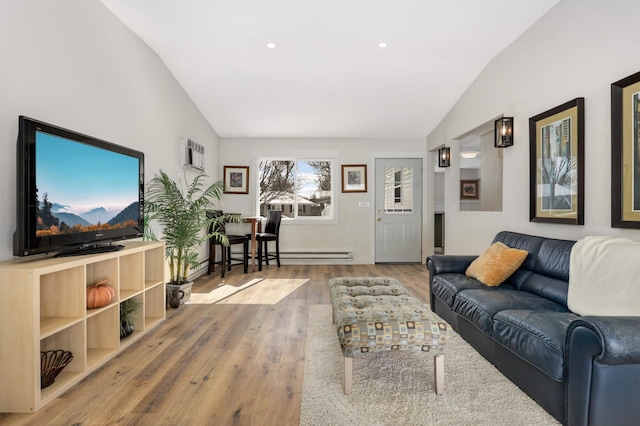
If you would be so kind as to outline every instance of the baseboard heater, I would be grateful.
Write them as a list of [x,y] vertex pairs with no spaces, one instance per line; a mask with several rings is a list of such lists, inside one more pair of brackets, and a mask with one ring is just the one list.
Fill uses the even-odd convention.
[[208,269],[208,263],[209,265],[208,257],[207,259],[201,260],[199,262],[198,266],[192,267],[189,270],[187,280],[192,281],[201,276],[207,273]]
[[[353,252],[343,251],[311,251],[307,252],[299,251],[293,251],[287,252],[281,251],[280,254],[281,262],[287,264],[299,264],[303,262],[311,262],[311,264],[327,264],[350,263],[353,259]],[[207,273],[208,265],[208,258],[200,261],[199,266],[190,269],[189,280],[192,280]],[[241,255],[240,253],[235,253],[232,255],[236,256]],[[271,250],[269,253],[274,254]]]
[[280,256],[281,260],[307,260],[330,261],[346,261],[353,260],[353,253],[345,251],[322,251],[304,252],[300,251],[286,252],[281,251]]

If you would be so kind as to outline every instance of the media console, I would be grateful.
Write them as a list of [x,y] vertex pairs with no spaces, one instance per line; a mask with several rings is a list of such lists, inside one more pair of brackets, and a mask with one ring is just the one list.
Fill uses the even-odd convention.
[[[74,257],[32,259],[28,258],[0,263],[0,394],[0,412],[35,412],[105,363],[166,318],[166,295],[164,273],[164,242],[127,242],[121,251]],[[48,388],[40,389],[40,352],[58,349],[72,351],[73,359]],[[86,309],[86,286],[107,278],[117,295],[107,307],[94,309]],[[141,301],[143,305],[134,324],[136,332],[120,341],[119,303],[132,298]]]

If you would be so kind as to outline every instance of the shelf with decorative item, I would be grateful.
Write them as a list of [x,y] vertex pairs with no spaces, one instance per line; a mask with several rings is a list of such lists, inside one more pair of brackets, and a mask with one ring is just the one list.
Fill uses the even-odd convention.
[[47,386],[43,388],[42,373],[42,354],[41,357],[41,399],[46,400],[48,396],[53,395],[52,398],[69,387],[77,380],[85,369],[86,365],[84,322],[79,322],[60,331],[50,335],[40,340],[40,354],[52,351],[65,351],[69,352],[73,355],[73,359],[64,368],[64,370],[59,372],[51,383]]
[[109,279],[105,278],[86,286],[86,304],[87,310],[91,310],[107,306],[117,300],[116,291],[109,283]]
[[143,296],[141,295],[122,300],[119,305],[120,325],[120,340],[127,338],[137,330],[139,331],[143,330],[144,325],[143,310],[144,305]]
[[59,349],[57,350],[52,350],[41,352],[41,389],[44,389],[52,385],[55,381],[55,379],[73,359],[73,354],[69,351]]

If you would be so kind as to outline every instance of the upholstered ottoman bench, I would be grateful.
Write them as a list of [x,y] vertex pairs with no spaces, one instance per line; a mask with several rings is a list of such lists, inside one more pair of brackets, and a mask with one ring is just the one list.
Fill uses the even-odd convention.
[[332,304],[333,318],[344,356],[345,366],[344,388],[345,394],[350,394],[352,385],[352,365],[353,357],[372,352],[403,350],[432,354],[434,358],[434,371],[436,394],[444,393],[444,355],[449,326],[426,306],[410,294],[396,279],[388,277],[340,277],[328,281]]

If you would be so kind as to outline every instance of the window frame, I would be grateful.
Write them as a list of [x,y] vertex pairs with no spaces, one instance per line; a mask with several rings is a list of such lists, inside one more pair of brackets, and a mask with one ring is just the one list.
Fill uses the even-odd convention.
[[331,215],[327,216],[298,216],[298,211],[297,200],[298,194],[296,189],[294,194],[296,206],[291,206],[294,214],[293,218],[282,216],[283,223],[294,224],[334,224],[338,223],[338,195],[336,191],[336,166],[338,163],[338,159],[332,156],[311,154],[312,155],[280,156],[265,156],[263,155],[254,157],[254,166],[256,171],[253,175],[253,179],[252,183],[255,189],[254,211],[256,216],[260,216],[260,163],[263,161],[290,161],[295,163],[294,185],[297,186],[298,178],[298,162],[326,161],[330,163],[331,167],[331,196],[332,204]]

